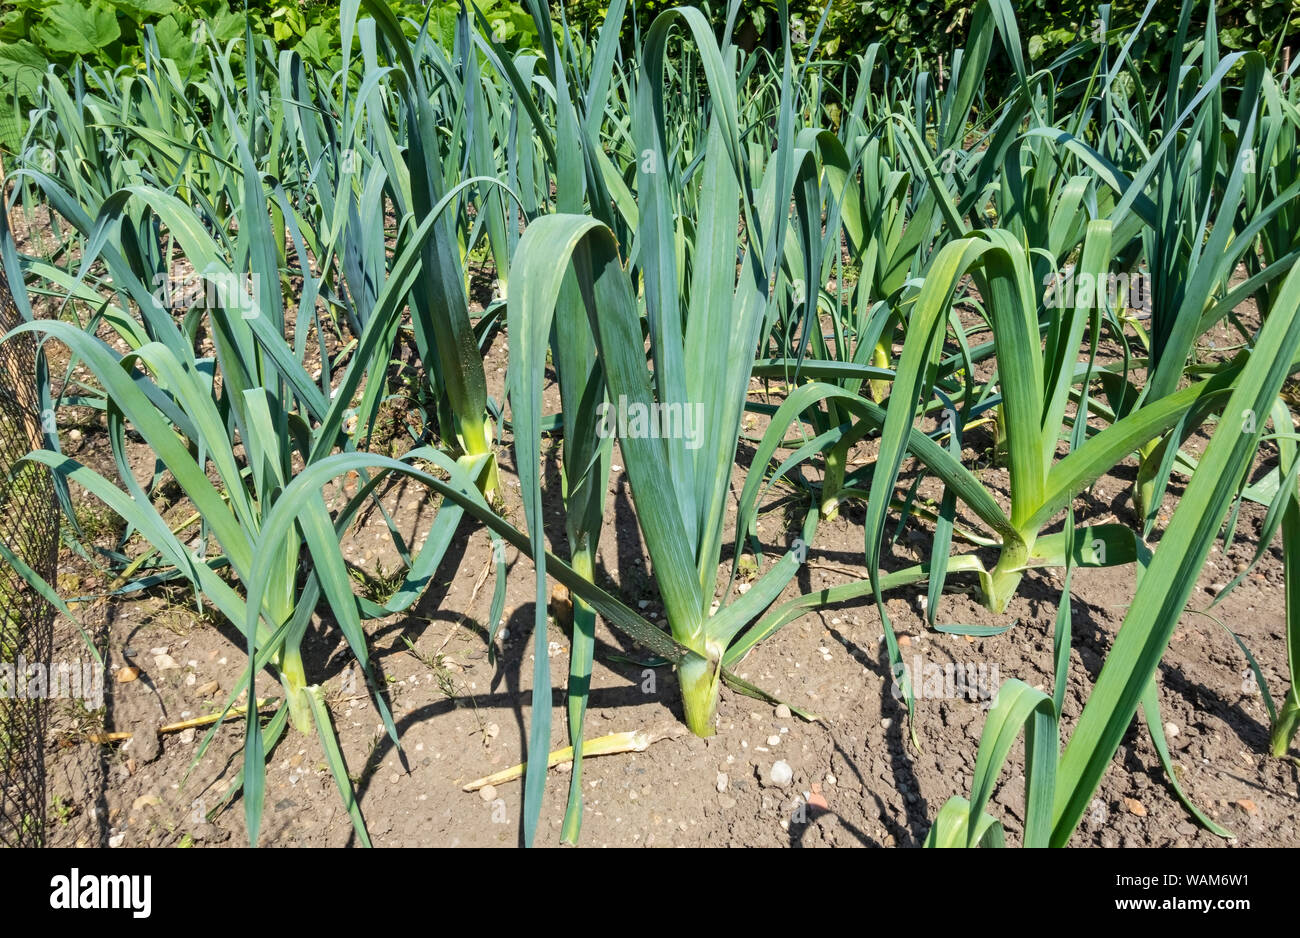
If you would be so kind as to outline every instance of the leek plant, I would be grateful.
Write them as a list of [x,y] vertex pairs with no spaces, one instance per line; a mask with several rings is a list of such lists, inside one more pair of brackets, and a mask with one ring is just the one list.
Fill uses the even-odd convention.
[[[1036,565],[1064,562],[1057,538],[1046,552],[1037,549],[1040,531],[1067,507],[1072,497],[1146,441],[1172,426],[1194,402],[1221,391],[1225,382],[1200,382],[1088,437],[1077,450],[1058,461],[1057,448],[1073,386],[1088,379],[1088,368],[1073,357],[1087,329],[1098,317],[1094,295],[1078,293],[1072,306],[1051,307],[1045,347],[1038,328],[1041,303],[1026,252],[1010,233],[999,229],[976,233],[945,245],[912,301],[909,329],[885,411],[860,401],[845,403],[849,395],[832,385],[810,382],[791,394],[776,415],[758,454],[764,465],[792,420],[815,399],[834,398],[855,412],[867,427],[881,430],[881,445],[871,480],[873,491],[891,491],[908,450],[994,533],[1000,556],[990,568],[974,554],[952,562],[940,553],[933,556],[925,575],[942,580],[946,568],[978,573],[985,602],[996,612],[1004,611],[1026,569]],[[913,429],[916,410],[939,361],[952,296],[965,275],[972,274],[984,299],[997,355],[1001,405],[1007,414],[1011,509],[1005,513],[990,492],[953,454]],[[867,502],[866,549],[873,593],[879,594],[879,554],[889,501],[878,497]],[[1109,259],[1110,225],[1095,221],[1088,226],[1079,265],[1102,279]],[[741,504],[751,505],[760,477],[751,475]],[[950,408],[943,432],[956,434],[961,416]]]
[[[858,436],[867,429],[880,430],[880,449],[873,466],[865,525],[868,581],[815,597],[822,602],[872,594],[883,624],[891,664],[897,671],[901,656],[883,600],[884,588],[929,579],[932,622],[939,593],[948,572],[976,573],[987,605],[1002,613],[1028,568],[1065,564],[1073,556],[1062,536],[1041,537],[1040,531],[1067,508],[1073,497],[1148,439],[1172,425],[1194,401],[1220,388],[1204,381],[1099,432],[1058,462],[1056,452],[1072,385],[1089,383],[1088,368],[1078,369],[1074,355],[1090,322],[1097,320],[1092,297],[1076,296],[1074,307],[1053,307],[1045,346],[1039,335],[1039,302],[1027,253],[1008,231],[982,231],[949,243],[940,251],[923,285],[912,300],[908,335],[894,375],[887,407],[883,409],[832,385],[813,381],[793,391],[778,411],[755,458],[765,466],[792,420],[813,401],[832,398],[859,420]],[[912,425],[930,375],[935,374],[953,293],[965,275],[972,274],[985,303],[998,357],[1001,405],[1007,413],[1011,508],[1005,513],[986,486],[959,461],[960,450],[942,446]],[[930,562],[883,578],[880,570],[881,548],[890,501],[879,494],[892,491],[908,450],[948,488]],[[955,501],[959,501],[992,530],[999,557],[990,567],[976,553],[949,557]],[[1137,549],[1131,533],[1115,525],[1090,529],[1077,562],[1095,566],[1131,562]],[[809,605],[797,599],[758,622],[728,654],[737,657]],[[1080,263],[1088,270],[1103,271],[1109,257],[1109,224],[1095,221],[1088,228]],[[748,478],[737,525],[748,525],[762,476],[756,473]],[[949,407],[944,429],[951,444],[960,430],[962,416]]]
[[[423,275],[412,284],[412,322],[422,361],[436,382],[442,430],[468,461],[491,455],[494,430],[487,414],[487,395],[480,348],[470,318],[462,260],[451,218],[441,213],[442,203],[460,188],[448,189],[438,136],[439,118],[433,108],[424,72],[415,55],[432,48],[427,42],[412,47],[390,7],[378,0],[364,0],[379,37],[378,47],[394,64],[394,82],[400,107],[398,122],[402,136],[386,133],[379,139],[378,156],[388,173],[388,192],[399,215],[432,220],[432,236],[421,242]],[[345,50],[349,48],[360,0],[347,0],[341,8]],[[483,461],[482,491],[490,495],[497,487],[495,457]],[[467,132],[478,130],[471,122]]]
[[[537,470],[543,369],[553,321],[560,337],[574,337],[584,311],[600,380],[591,373],[560,380],[568,453],[589,452],[592,459],[566,471],[596,472],[599,448],[571,434],[597,435],[600,403],[701,418],[694,434],[632,431],[618,437],[639,520],[674,639],[689,652],[677,664],[685,721],[698,736],[711,735],[726,643],[773,599],[797,571],[800,551],[787,552],[745,595],[711,613],[723,540],[726,496],[758,340],[771,309],[767,285],[776,270],[791,200],[806,212],[796,181],[815,172],[814,154],[797,146],[790,86],[792,68],[787,36],[777,148],[762,162],[743,145],[737,122],[736,50],[728,41],[719,47],[702,13],[682,7],[659,15],[645,35],[635,93],[633,136],[639,153],[635,236],[627,262],[609,225],[589,216],[563,213],[537,218],[526,230],[514,259],[509,321],[515,350],[510,379],[515,444],[538,577],[535,699],[550,688],[545,661],[545,559],[541,552],[541,495]],[[676,21],[691,35],[713,103],[701,152],[669,151],[672,125],[665,118],[664,56]],[[534,708],[531,752],[547,744],[545,704]],[[556,357],[560,370],[588,367],[567,348]],[[747,235],[738,270],[733,243],[742,217]],[[683,203],[695,208],[687,226],[674,222]],[[641,309],[648,322],[651,371],[647,366]],[[809,541],[817,519],[814,510],[804,533]]]
[[[1141,576],[1135,597],[1063,753],[1059,749],[1059,702],[1015,680],[1004,683],[989,714],[981,741],[969,799],[954,797],[942,807],[926,842],[931,846],[971,846],[1001,842],[1000,825],[984,811],[1010,747],[1022,726],[1025,731],[1025,846],[1064,846],[1073,834],[1141,702],[1149,693],[1160,661],[1184,609],[1243,475],[1249,471],[1264,430],[1264,420],[1249,422],[1227,419],[1219,423],[1157,548]],[[1261,327],[1239,373],[1226,407],[1228,414],[1267,414],[1288,375],[1300,365],[1300,271],[1291,271],[1279,288],[1273,314]]]

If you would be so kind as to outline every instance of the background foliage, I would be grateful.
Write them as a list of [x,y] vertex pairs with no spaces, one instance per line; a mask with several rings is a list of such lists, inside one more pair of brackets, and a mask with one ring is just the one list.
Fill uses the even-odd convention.
[[[852,55],[873,42],[884,43],[896,62],[919,54],[927,65],[935,63],[941,54],[949,62],[952,51],[964,44],[975,0],[832,0],[820,48],[826,55]],[[1300,0],[1222,0],[1216,5],[1221,45],[1230,50],[1256,49],[1270,55],[1289,43],[1292,56],[1300,49],[1296,20],[1300,18]],[[1018,23],[1032,59],[1043,64],[1065,51],[1080,35],[1087,35],[1097,19],[1099,4],[1088,0],[1019,0],[1014,4]],[[1140,38],[1148,53],[1134,57],[1149,65],[1162,64],[1177,27],[1179,3],[1158,4]],[[741,35],[747,28],[767,46],[777,47],[776,0],[745,0],[740,17]],[[696,0],[644,0],[636,5],[638,22],[642,27],[665,8],[677,5],[696,6],[706,11],[717,26],[725,22],[725,4]],[[565,4],[570,22],[588,31],[602,23],[608,4],[603,0],[571,0]],[[1118,0],[1111,4],[1111,27],[1128,28],[1136,24],[1146,3],[1141,0]],[[820,18],[823,2],[790,2],[791,15],[806,21],[810,37]],[[1205,6],[1193,20],[1192,36],[1200,36],[1205,22]]]
[[[110,69],[144,67],[143,47],[155,46],[162,58],[174,60],[184,73],[206,72],[208,65],[203,48],[203,30],[223,44],[244,35],[245,5],[239,0],[18,0],[0,4],[0,151],[16,152],[21,143],[20,118],[31,106],[41,74],[52,65],[66,67],[80,61],[92,67]],[[249,0],[248,9],[254,36],[274,42],[280,48],[296,50],[309,65],[336,64],[341,54],[337,5],[329,0]],[[390,0],[391,7],[413,38],[428,11],[430,32],[449,49],[460,0],[436,0],[432,4],[411,0]],[[510,0],[482,0],[477,4],[508,49],[530,44],[536,37],[533,21],[520,5]]]

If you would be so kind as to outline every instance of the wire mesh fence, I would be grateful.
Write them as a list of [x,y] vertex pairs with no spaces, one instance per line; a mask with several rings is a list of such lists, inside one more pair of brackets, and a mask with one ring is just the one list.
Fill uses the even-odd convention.
[[[0,696],[0,844],[7,846],[38,846],[43,843],[46,811],[44,757],[47,710],[45,695],[26,685],[25,673],[29,664],[41,669],[50,660],[53,640],[53,609],[36,591],[32,590],[14,567],[0,559],[0,665],[4,666]],[[45,467],[20,460],[41,441],[39,400],[35,383],[36,346],[33,335],[25,334],[0,344],[0,539],[17,558],[49,582],[54,582],[58,547],[58,506],[50,473]],[[0,268],[0,336],[18,324],[20,318],[3,272]]]

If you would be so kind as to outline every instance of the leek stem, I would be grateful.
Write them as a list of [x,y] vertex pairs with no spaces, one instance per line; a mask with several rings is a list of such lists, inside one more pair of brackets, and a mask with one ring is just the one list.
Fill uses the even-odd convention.
[[308,698],[307,683],[300,648],[301,635],[287,640],[281,656],[279,669],[282,684],[286,693],[286,700],[293,725],[300,733],[309,734],[314,732],[314,723]]
[[677,667],[686,724],[695,735],[706,738],[713,735],[719,684],[721,651],[717,655],[711,653],[706,657],[697,654],[684,659]]
[[1272,729],[1270,741],[1270,751],[1273,756],[1280,758],[1285,756],[1291,742],[1300,726],[1300,700],[1297,695],[1297,689],[1294,685],[1288,693],[1282,709]]

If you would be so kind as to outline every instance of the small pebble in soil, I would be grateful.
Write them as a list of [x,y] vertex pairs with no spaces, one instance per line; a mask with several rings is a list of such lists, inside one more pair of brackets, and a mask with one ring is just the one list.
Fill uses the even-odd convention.
[[785,704],[779,704],[775,710],[775,717],[780,720],[783,719],[789,719],[791,716],[791,709]]
[[767,745],[770,747],[777,747],[781,742],[781,738],[779,734],[774,734],[767,737]]
[[786,787],[792,782],[793,776],[793,770],[786,762],[779,760],[773,764],[769,774],[770,781],[775,785],[782,787]]
[[491,803],[496,798],[497,792],[494,786],[490,785],[487,785],[479,789],[479,794],[483,801]]
[[1164,730],[1167,737],[1173,738],[1178,736],[1180,731],[1178,726],[1172,722],[1167,722],[1164,726]]
[[894,721],[890,718],[883,718],[880,722],[881,727],[884,729],[889,729],[892,725]]
[[728,784],[728,776],[722,772],[718,772],[716,778],[716,789],[719,793],[723,793],[727,790]]

